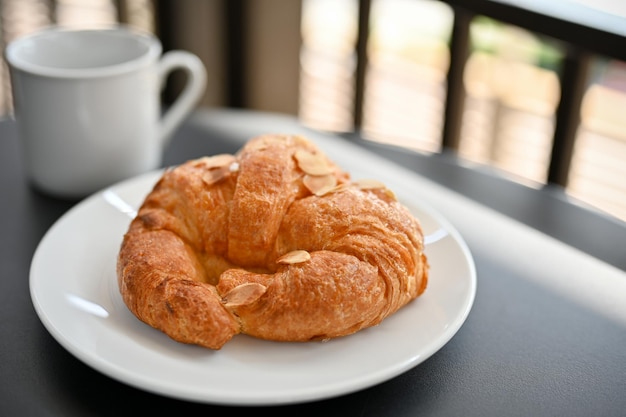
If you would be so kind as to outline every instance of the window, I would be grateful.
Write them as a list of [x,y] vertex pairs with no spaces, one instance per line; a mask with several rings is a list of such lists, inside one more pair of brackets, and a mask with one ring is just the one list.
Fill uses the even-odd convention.
[[[561,92],[559,79],[564,53],[559,43],[523,29],[479,16],[472,20],[470,31],[470,52],[464,73],[465,101],[459,149],[460,156],[470,161],[495,167],[514,180],[537,187],[546,183],[555,123],[555,114]],[[438,0],[372,0],[369,12],[367,62],[361,131],[365,138],[427,152],[438,152],[441,146],[447,70],[449,65],[449,44],[453,15],[452,9]],[[566,193],[626,221],[626,123],[622,110],[626,105],[626,64],[599,56],[594,58],[593,70],[586,89]],[[355,1],[304,0],[302,20],[303,45],[299,116],[304,123],[318,129],[342,132],[353,130],[355,73],[358,58],[355,54],[359,8],[371,3]]]

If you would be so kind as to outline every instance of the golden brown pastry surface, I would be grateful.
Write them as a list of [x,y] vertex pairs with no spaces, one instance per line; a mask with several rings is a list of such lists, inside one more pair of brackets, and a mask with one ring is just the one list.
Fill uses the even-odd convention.
[[301,136],[263,135],[252,139],[235,155],[220,155],[189,161],[165,172],[143,203],[125,235],[119,254],[117,269],[119,289],[126,305],[137,318],[180,342],[218,349],[238,333],[275,341],[300,341],[323,340],[346,335],[377,324],[422,293],[427,286],[428,266],[423,250],[423,235],[419,222],[385,186],[375,181],[351,181],[348,175],[326,157],[316,145]]

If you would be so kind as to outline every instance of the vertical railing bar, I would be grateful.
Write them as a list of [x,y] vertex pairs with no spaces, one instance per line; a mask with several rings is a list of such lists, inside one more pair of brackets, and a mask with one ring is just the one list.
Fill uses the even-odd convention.
[[[164,52],[175,49],[175,38],[174,34],[176,30],[174,19],[171,17],[175,15],[175,7],[174,0],[154,0],[155,18],[155,33],[161,41]],[[174,100],[177,94],[172,83],[167,83],[162,93],[162,100],[167,105],[171,104]]]
[[583,99],[587,86],[592,59],[591,54],[573,46],[568,45],[560,74],[561,90],[561,96],[556,112],[556,121],[547,178],[548,184],[555,184],[563,187],[567,186],[570,168],[573,156],[576,137],[581,119],[580,113]]
[[450,62],[447,77],[447,87],[444,112],[444,120],[442,136],[442,149],[447,149],[458,150],[460,142],[463,115],[466,93],[465,94],[464,77],[465,65],[470,52],[470,25],[474,16],[471,12],[459,7],[453,7],[454,13],[453,25],[450,42]]
[[49,3],[49,18],[50,22],[54,24],[58,23],[57,20],[57,14],[56,10],[58,5],[58,1],[56,0],[50,0]]
[[242,108],[246,106],[245,87],[246,53],[245,29],[247,25],[245,21],[246,15],[246,0],[223,0],[224,16],[224,36],[226,41],[225,56],[226,71],[227,77],[226,102],[228,107]]
[[356,60],[355,78],[354,87],[353,126],[354,131],[359,131],[363,123],[363,112],[366,82],[366,76],[368,61],[368,55],[367,51],[369,38],[370,14],[371,8],[371,0],[359,0],[357,41],[355,46]]
[[116,8],[117,18],[117,22],[121,24],[128,24],[129,22],[129,15],[127,5],[127,1],[125,0],[114,0],[114,3]]
[[174,29],[171,17],[174,9],[173,0],[154,0],[154,7],[155,33],[160,40],[163,46],[163,50],[166,51],[172,49],[174,36],[173,35]]

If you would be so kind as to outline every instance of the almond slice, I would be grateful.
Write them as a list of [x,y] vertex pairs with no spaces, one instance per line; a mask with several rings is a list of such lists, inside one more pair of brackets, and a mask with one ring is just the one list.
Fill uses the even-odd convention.
[[210,185],[216,183],[225,177],[230,172],[227,170],[222,168],[220,169],[213,169],[204,173],[202,176],[202,179],[205,184]]
[[295,152],[294,156],[301,170],[310,175],[319,176],[328,175],[334,171],[322,155],[312,153],[302,149],[300,149]]
[[219,168],[227,166],[235,162],[236,159],[234,155],[228,154],[220,154],[210,157],[204,158],[200,161],[205,168],[210,169]]
[[232,173],[237,172],[239,168],[239,164],[236,160],[235,156],[228,154],[220,154],[212,157],[203,158],[201,162],[204,168],[209,169],[203,174],[202,179],[207,185],[211,185],[221,180]]
[[394,192],[387,188],[385,188],[384,191],[385,195],[392,200],[397,201],[398,201],[397,197]]
[[347,189],[350,188],[351,185],[348,183],[344,183],[336,186],[329,190],[328,193],[333,193],[342,191]]
[[371,179],[363,179],[353,182],[359,189],[364,190],[380,190],[388,198],[394,201],[398,201],[396,196],[394,192],[387,188],[385,184],[377,180]]
[[304,250],[296,250],[287,253],[278,258],[276,262],[279,264],[293,264],[302,263],[307,261],[311,259],[310,253]]
[[337,185],[337,181],[334,175],[314,176],[308,174],[303,177],[303,183],[307,189],[317,196],[321,196],[329,192],[334,189]]
[[376,189],[382,189],[386,188],[385,184],[377,180],[373,179],[362,179],[354,182],[355,185],[359,188],[363,190]]
[[222,297],[226,307],[233,307],[251,304],[262,296],[266,292],[267,288],[259,283],[244,283],[230,290]]

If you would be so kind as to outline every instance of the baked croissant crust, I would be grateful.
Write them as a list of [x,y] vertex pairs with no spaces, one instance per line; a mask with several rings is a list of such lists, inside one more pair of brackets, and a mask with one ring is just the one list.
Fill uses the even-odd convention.
[[180,342],[219,349],[235,335],[241,333],[268,340],[297,342],[328,339],[348,335],[379,323],[425,291],[428,278],[428,264],[424,251],[422,230],[419,222],[384,185],[375,181],[353,181],[312,142],[303,137],[269,134],[253,138],[235,155],[219,155],[189,161],[165,172],[145,199],[124,237],[117,263],[118,284],[124,302],[137,318]]

